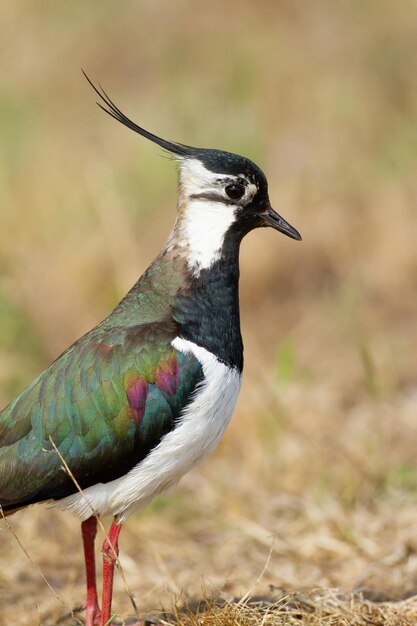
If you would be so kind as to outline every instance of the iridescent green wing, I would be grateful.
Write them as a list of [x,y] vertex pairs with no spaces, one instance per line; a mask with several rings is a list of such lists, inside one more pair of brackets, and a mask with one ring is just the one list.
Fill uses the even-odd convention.
[[176,421],[203,377],[200,363],[191,353],[183,354],[173,349],[171,342],[175,334],[169,324],[163,322],[126,328],[97,328],[76,343],[35,380],[27,389],[0,414],[0,503],[5,510],[52,498],[61,498],[76,491],[73,482],[61,468],[62,462],[51,444],[50,437],[66,461],[82,488],[122,476],[144,458],[175,425]]

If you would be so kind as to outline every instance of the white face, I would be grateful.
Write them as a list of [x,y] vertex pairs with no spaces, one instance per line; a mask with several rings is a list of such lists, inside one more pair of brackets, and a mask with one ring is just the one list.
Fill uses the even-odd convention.
[[[194,275],[198,275],[202,269],[209,269],[220,257],[225,235],[228,230],[235,220],[240,209],[252,201],[258,190],[256,185],[242,175],[234,176],[214,173],[206,169],[200,161],[195,159],[186,159],[180,163],[180,205],[182,209],[176,227],[177,240],[176,244],[187,248],[187,256],[188,264]],[[226,188],[230,189],[231,184],[236,186],[244,192],[239,199],[233,199],[228,195]]]

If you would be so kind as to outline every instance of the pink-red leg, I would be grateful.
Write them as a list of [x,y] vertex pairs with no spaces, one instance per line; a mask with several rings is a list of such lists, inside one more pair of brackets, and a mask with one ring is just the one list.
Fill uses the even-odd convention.
[[96,573],[95,562],[94,543],[97,532],[97,518],[93,516],[81,523],[85,562],[87,589],[86,604],[85,608],[86,614],[86,626],[99,626],[101,613],[98,602],[96,583]]
[[[102,600],[102,608],[101,613],[100,626],[110,626],[112,598],[113,592],[114,569],[119,553],[118,540],[122,525],[113,521],[102,547],[103,563],[103,577]],[[143,622],[138,621],[130,626],[143,626]]]
[[102,609],[100,626],[104,626],[109,623],[111,616],[111,609],[113,589],[114,567],[119,553],[118,540],[122,525],[113,521],[106,539],[103,544],[102,550],[103,558],[103,578],[102,601]]

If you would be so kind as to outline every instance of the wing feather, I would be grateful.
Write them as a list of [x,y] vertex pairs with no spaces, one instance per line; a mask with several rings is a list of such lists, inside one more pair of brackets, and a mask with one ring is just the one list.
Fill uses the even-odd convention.
[[172,323],[168,328],[162,323],[114,329],[88,334],[71,347],[46,370],[14,401],[0,413],[0,503],[5,511],[40,501],[65,497],[76,491],[73,481],[61,468],[61,462],[49,439],[51,437],[82,488],[120,477],[143,459],[175,425],[177,420],[203,376],[201,365],[193,355],[180,353],[172,347]]

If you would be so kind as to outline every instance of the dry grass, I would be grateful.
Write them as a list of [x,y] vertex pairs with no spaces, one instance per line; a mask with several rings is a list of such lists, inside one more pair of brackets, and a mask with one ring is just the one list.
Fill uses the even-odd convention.
[[[241,299],[246,368],[242,395],[233,424],[217,452],[177,488],[128,521],[121,537],[121,564],[142,611],[153,613],[206,595],[230,601],[247,593],[275,598],[276,606],[212,604],[204,616],[181,614],[182,624],[416,624],[416,602],[404,599],[417,593],[417,470],[415,462],[417,383],[416,363],[417,197],[415,130],[417,103],[417,7],[412,0],[396,3],[387,0],[302,2],[298,0],[212,2],[204,8],[190,0],[57,2],[1,2],[0,85],[0,401],[6,403],[74,339],[105,315],[124,293],[162,245],[174,216],[175,176],[171,163],[158,157],[156,150],[100,114],[78,68],[82,66],[101,81],[126,112],[155,132],[186,143],[217,146],[247,154],[265,167],[274,206],[304,234],[300,245],[270,232],[254,232],[243,245]],[[81,541],[78,522],[69,515],[33,508],[9,519],[32,559],[68,607],[79,607],[84,597]],[[0,530],[0,624],[56,626],[67,614],[6,529]],[[121,580],[117,578],[114,605],[122,617],[133,611]],[[360,598],[355,589],[376,589],[385,603]]]
[[371,625],[392,626],[410,626],[417,618],[417,598],[411,598],[402,602],[376,601],[369,600],[363,593],[342,594],[335,590],[330,590],[305,593],[291,593],[283,594],[278,599],[270,598],[254,598],[243,603],[236,602],[222,603],[209,602],[207,606],[190,608],[177,612],[173,619],[167,616],[166,623],[182,626],[256,626],[298,625],[303,624],[311,626],[367,626]]

